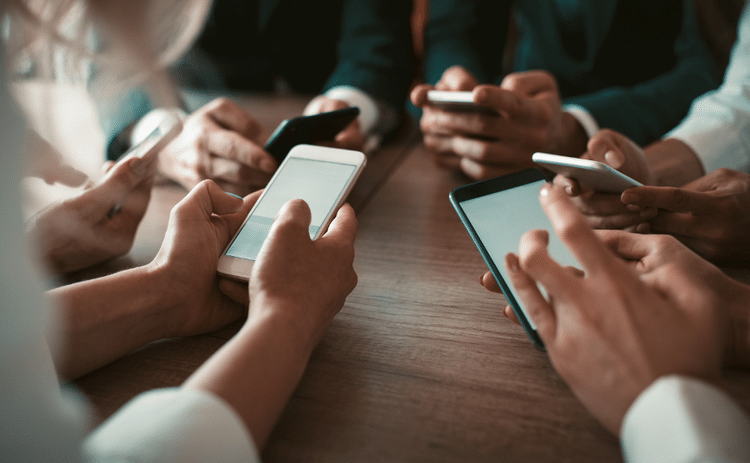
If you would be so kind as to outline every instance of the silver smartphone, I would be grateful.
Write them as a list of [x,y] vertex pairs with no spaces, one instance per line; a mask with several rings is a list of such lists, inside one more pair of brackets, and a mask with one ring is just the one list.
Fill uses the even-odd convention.
[[220,257],[218,264],[218,272],[233,279],[249,280],[253,265],[269,232],[274,219],[283,205],[293,199],[303,199],[310,207],[312,218],[309,230],[311,239],[316,239],[323,234],[359,177],[366,163],[365,155],[361,152],[327,147],[308,145],[297,145],[292,149],[279,167],[246,219]]
[[466,112],[492,115],[496,116],[500,114],[493,108],[479,105],[473,102],[473,93],[470,91],[452,91],[430,90],[427,94],[427,100],[431,105],[436,106],[447,111],[458,112]]
[[596,191],[608,193],[621,193],[626,189],[642,185],[641,183],[603,163],[596,161],[544,153],[534,153],[531,161],[556,173],[575,179],[581,186]]

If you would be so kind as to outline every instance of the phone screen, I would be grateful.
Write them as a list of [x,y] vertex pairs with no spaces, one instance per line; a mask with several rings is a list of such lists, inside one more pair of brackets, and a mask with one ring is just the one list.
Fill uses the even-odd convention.
[[[579,266],[567,248],[557,237],[548,218],[540,205],[538,195],[540,189],[545,184],[545,180],[539,180],[512,188],[494,192],[459,202],[460,206],[486,251],[485,259],[490,258],[514,300],[508,299],[511,304],[515,303],[522,312],[532,329],[536,330],[534,323],[529,317],[524,306],[516,296],[504,263],[506,255],[510,252],[518,254],[521,237],[526,232],[533,229],[543,229],[548,231],[550,235],[548,249],[551,257],[564,266]],[[540,287],[542,293],[546,296],[544,289]]]
[[226,252],[230,256],[255,261],[276,215],[285,203],[293,199],[303,199],[310,207],[312,219],[309,229],[310,237],[316,238],[328,215],[336,205],[340,197],[345,191],[347,185],[357,169],[356,165],[292,157],[288,158],[266,193],[261,198]]

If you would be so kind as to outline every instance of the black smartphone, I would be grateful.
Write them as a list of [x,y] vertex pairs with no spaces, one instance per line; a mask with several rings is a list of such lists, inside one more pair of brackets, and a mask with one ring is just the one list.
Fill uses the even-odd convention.
[[272,134],[266,144],[264,149],[281,162],[293,147],[300,144],[314,144],[326,141],[332,141],[336,135],[354,120],[359,114],[359,107],[350,107],[339,110],[306,116],[302,116],[282,121]]
[[505,267],[505,256],[510,252],[518,254],[520,238],[527,231],[534,229],[546,229],[549,233],[549,242],[548,249],[551,256],[563,266],[580,266],[566,247],[556,235],[549,220],[541,207],[538,195],[541,188],[547,181],[545,174],[539,169],[531,168],[512,174],[459,187],[452,191],[449,196],[452,204],[521,324],[535,347],[544,351],[544,345],[531,319],[527,317],[525,308],[516,296]]

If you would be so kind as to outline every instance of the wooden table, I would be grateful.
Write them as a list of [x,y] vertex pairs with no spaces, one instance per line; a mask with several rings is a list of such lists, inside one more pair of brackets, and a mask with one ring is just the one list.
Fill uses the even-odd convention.
[[[370,176],[355,195],[360,223],[355,264],[360,281],[313,354],[306,372],[263,452],[263,461],[430,461],[521,461],[596,462],[621,460],[618,442],[591,417],[551,367],[546,355],[534,349],[521,328],[504,319],[501,310],[505,299],[482,289],[477,278],[487,269],[448,202],[449,191],[467,179],[434,166],[412,132],[406,131],[395,143],[372,157]],[[237,331],[239,323],[208,335],[155,342],[75,382],[92,403],[100,421],[140,392],[158,387],[177,386]],[[146,262],[156,253],[166,224],[165,213],[185,193],[172,185],[157,188],[127,265]],[[728,372],[727,388],[746,410],[750,410],[750,373]],[[748,271],[739,269],[732,274],[749,282]],[[250,106],[260,103],[251,99],[243,102]]]

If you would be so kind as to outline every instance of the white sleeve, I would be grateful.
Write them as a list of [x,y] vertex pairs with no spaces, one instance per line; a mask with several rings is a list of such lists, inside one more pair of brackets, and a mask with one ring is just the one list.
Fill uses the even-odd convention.
[[563,106],[563,110],[575,117],[586,133],[588,138],[592,137],[598,132],[600,128],[596,120],[587,109],[582,106],[574,104],[567,104]]
[[738,38],[733,50],[723,83],[718,89],[705,94],[694,101],[688,115],[680,125],[667,134],[664,138],[673,138],[683,141],[698,155],[707,174],[723,167],[750,173],[750,8],[745,8],[738,27]]
[[89,436],[83,447],[86,457],[92,461],[184,462],[197,461],[228,462],[240,461],[247,462],[260,462],[256,448],[245,426],[233,409],[216,396],[206,392],[183,389],[161,389],[142,394],[127,404]]
[[621,443],[625,460],[630,463],[639,462],[750,462],[750,422],[738,406],[727,396],[717,388],[699,380],[678,376],[665,376],[656,381],[639,396],[625,415],[621,431]]

